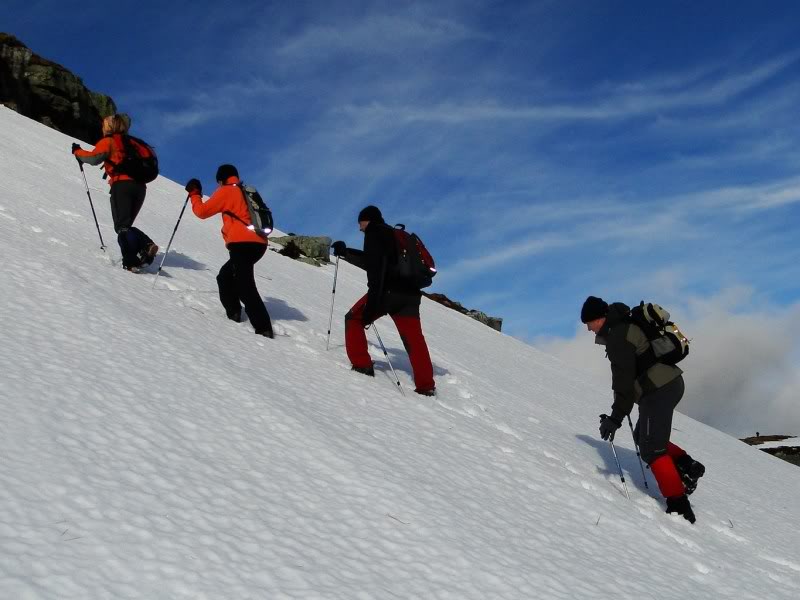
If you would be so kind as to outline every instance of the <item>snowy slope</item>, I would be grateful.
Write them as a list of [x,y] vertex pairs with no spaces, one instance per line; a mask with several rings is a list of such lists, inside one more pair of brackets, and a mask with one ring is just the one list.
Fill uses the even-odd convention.
[[[698,524],[665,515],[653,481],[645,491],[628,431],[621,431],[617,445],[632,495],[625,499],[609,446],[597,438],[597,415],[608,409],[610,392],[595,381],[581,379],[552,357],[432,302],[423,303],[423,324],[435,365],[439,398],[423,398],[411,393],[410,366],[390,320],[379,320],[380,331],[406,391],[401,397],[380,352],[372,348],[379,372],[374,380],[350,372],[342,344],[342,314],[364,290],[364,274],[345,263],[340,268],[331,351],[324,351],[334,267],[314,268],[268,252],[257,268],[257,281],[280,335],[273,341],[254,336],[248,324],[231,324],[217,305],[215,273],[226,257],[217,220],[199,221],[187,210],[155,291],[151,275],[123,272],[111,224],[106,187],[96,169],[86,170],[108,252],[101,252],[80,173],[69,152],[70,138],[0,107],[0,333],[0,599],[206,599],[355,599],[428,598],[462,600],[554,598],[676,599],[715,598],[800,598],[799,469],[676,413],[674,438],[709,468],[693,498]],[[185,196],[182,186],[161,178],[151,185],[138,225],[165,247]],[[269,199],[280,226],[281,198]]]

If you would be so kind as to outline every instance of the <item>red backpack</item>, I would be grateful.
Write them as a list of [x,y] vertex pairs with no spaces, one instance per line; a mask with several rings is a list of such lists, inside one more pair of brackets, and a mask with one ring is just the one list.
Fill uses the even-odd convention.
[[395,269],[395,276],[400,280],[420,289],[430,286],[433,278],[437,272],[434,260],[422,241],[416,234],[406,232],[404,224],[397,224],[393,230],[397,251],[397,261]]
[[133,180],[144,184],[152,182],[159,175],[158,160],[157,155],[152,147],[141,139],[125,134],[114,135],[114,142],[122,153],[123,157],[119,163],[113,163],[115,173],[129,175]]

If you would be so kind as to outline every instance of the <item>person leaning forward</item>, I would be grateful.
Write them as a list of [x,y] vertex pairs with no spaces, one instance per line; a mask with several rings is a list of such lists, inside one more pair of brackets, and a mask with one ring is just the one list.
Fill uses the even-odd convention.
[[394,321],[410,359],[417,393],[428,396],[435,396],[435,385],[432,365],[427,345],[422,332],[420,317],[421,291],[396,277],[393,269],[397,262],[397,248],[392,227],[386,224],[380,210],[374,206],[366,206],[358,215],[359,228],[364,234],[363,251],[346,247],[345,241],[337,241],[332,246],[334,256],[343,257],[366,270],[368,292],[352,306],[345,316],[345,346],[353,370],[374,377],[374,366],[368,351],[365,329],[382,316],[388,314]]
[[230,258],[221,268],[216,278],[221,302],[229,319],[241,323],[243,305],[256,334],[270,338],[274,337],[270,316],[256,286],[254,275],[254,267],[267,251],[267,240],[249,228],[250,218],[236,167],[225,163],[217,169],[216,180],[219,186],[207,201],[203,203],[201,182],[197,179],[190,179],[185,188],[189,195],[194,214],[203,219],[222,213],[222,235]]
[[639,405],[639,418],[634,430],[634,439],[639,447],[642,459],[647,462],[667,503],[667,512],[680,514],[691,523],[695,523],[695,517],[687,496],[694,491],[698,479],[705,473],[705,467],[670,440],[673,411],[684,395],[684,382],[681,369],[675,366],[649,360],[650,342],[641,328],[629,319],[630,308],[622,303],[608,304],[599,297],[589,296],[582,306],[581,320],[595,336],[595,343],[605,346],[612,373],[612,387],[614,394],[611,415],[601,415],[600,432],[603,440],[613,440],[615,432],[632,410],[634,403]]
[[118,172],[117,166],[123,161],[125,154],[123,136],[127,135],[131,120],[126,115],[116,114],[104,118],[102,122],[103,137],[92,150],[84,150],[76,143],[72,143],[72,153],[79,162],[91,165],[103,165],[110,187],[110,201],[112,218],[122,256],[122,267],[128,271],[137,272],[144,266],[152,263],[158,251],[158,246],[143,232],[132,225],[144,203],[146,192],[146,185],[138,182],[128,175]]

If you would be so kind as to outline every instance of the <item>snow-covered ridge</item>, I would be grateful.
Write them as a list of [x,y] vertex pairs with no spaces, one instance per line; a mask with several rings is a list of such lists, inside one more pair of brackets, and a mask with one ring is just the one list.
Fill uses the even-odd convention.
[[[248,325],[228,322],[218,305],[214,275],[226,257],[216,220],[201,221],[185,214],[158,285],[152,290],[152,275],[133,275],[120,269],[104,184],[96,170],[86,170],[108,253],[101,252],[80,173],[68,150],[72,139],[0,107],[0,248],[4,262],[0,275],[0,452],[0,598],[382,599],[399,598],[475,599],[588,598],[643,599],[749,598],[794,599],[800,596],[800,517],[797,510],[800,470],[676,413],[674,437],[709,468],[693,498],[697,525],[663,514],[663,502],[644,488],[629,433],[621,430],[616,443],[633,499],[626,501],[608,445],[597,438],[597,415],[608,408],[611,393],[594,381],[580,378],[557,360],[431,301],[423,303],[423,325],[435,366],[439,398],[422,398],[410,393],[410,365],[389,319],[377,323],[407,394],[400,396],[381,354],[373,349],[379,372],[374,380],[351,373],[342,345],[342,314],[364,291],[364,273],[346,264],[340,265],[331,351],[324,351],[334,267],[315,268],[269,252],[257,268],[258,282],[279,334],[274,341],[255,337]],[[182,186],[162,178],[152,184],[137,225],[165,247],[185,197]],[[281,198],[268,199],[279,220]],[[686,366],[688,394],[692,395],[690,357]]]

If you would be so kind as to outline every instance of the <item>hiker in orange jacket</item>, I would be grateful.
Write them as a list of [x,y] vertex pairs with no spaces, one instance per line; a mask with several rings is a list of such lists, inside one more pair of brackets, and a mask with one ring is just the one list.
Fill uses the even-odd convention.
[[198,179],[190,179],[185,188],[191,198],[193,214],[203,219],[222,213],[222,235],[231,258],[221,268],[217,277],[220,300],[229,319],[240,323],[242,319],[242,303],[256,334],[270,338],[274,337],[269,314],[257,289],[254,277],[254,266],[266,253],[267,241],[248,227],[250,219],[237,169],[233,165],[225,164],[218,168],[216,179],[219,187],[205,203],[202,199],[202,185]]
[[117,172],[116,168],[124,159],[124,148],[122,137],[127,134],[129,127],[129,119],[124,115],[115,114],[104,118],[102,125],[103,138],[99,140],[92,150],[82,150],[78,144],[72,144],[72,153],[79,162],[95,166],[102,164],[110,186],[110,200],[113,223],[122,255],[123,268],[132,272],[137,272],[144,266],[152,263],[158,251],[158,246],[144,233],[133,225],[145,199],[146,185],[135,181],[128,175]]

